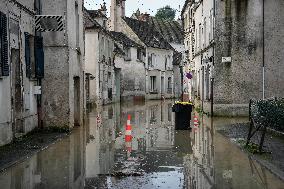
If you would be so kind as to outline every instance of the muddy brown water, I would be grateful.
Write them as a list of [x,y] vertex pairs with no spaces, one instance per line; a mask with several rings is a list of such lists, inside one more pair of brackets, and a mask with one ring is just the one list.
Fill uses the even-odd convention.
[[[100,107],[89,112],[84,127],[77,129],[69,136],[11,168],[0,174],[0,189],[42,189],[49,188],[53,189],[70,188],[113,188],[134,189],[143,188],[147,189],[160,188],[168,188],[177,189],[181,188],[204,189],[214,188],[219,189],[284,189],[284,183],[270,172],[249,157],[227,139],[215,131],[229,123],[245,122],[247,118],[237,118],[231,119],[217,118],[213,120],[207,117],[199,117],[199,126],[191,131],[174,131],[174,115],[171,111],[172,101],[151,101],[146,103],[132,104],[116,104]],[[125,127],[128,115],[131,115],[132,135],[132,141],[125,142]]]

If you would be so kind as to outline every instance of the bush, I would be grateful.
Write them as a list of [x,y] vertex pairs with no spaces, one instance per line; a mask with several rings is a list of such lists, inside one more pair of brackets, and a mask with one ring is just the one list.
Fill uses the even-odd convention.
[[259,100],[252,100],[251,103],[250,109],[251,113],[251,117],[255,120],[257,124],[262,124],[267,126],[278,131],[284,132],[284,98],[279,99],[275,98],[271,99]]

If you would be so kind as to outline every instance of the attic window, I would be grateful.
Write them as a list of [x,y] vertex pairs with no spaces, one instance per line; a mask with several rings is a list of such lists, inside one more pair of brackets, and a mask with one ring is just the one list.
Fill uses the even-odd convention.
[[127,61],[131,61],[131,50],[132,49],[128,48],[126,50],[125,48],[125,53],[126,55],[125,60]]
[[142,49],[137,49],[137,60],[138,60],[142,61],[143,54],[141,50]]

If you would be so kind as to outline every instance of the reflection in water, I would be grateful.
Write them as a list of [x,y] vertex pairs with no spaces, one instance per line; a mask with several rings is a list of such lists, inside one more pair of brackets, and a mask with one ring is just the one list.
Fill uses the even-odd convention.
[[186,181],[187,188],[199,189],[203,188],[232,189],[284,189],[284,183],[265,168],[261,166],[240,150],[237,146],[232,144],[229,140],[221,135],[217,132],[215,132],[216,128],[218,129],[223,126],[236,121],[246,121],[246,119],[242,118],[238,120],[225,118],[226,119],[218,118],[216,121],[203,115],[200,119],[200,125],[197,131],[191,133],[193,153],[186,161],[185,165],[186,165],[185,171],[187,176]]
[[[84,128],[78,129],[70,136],[12,168],[0,174],[0,183],[1,189],[18,188],[30,189],[59,188],[142,188],[150,189],[155,188],[174,188],[207,189],[211,188],[222,189],[270,188],[275,189],[283,188],[283,183],[232,144],[224,137],[216,132],[216,128],[219,128],[235,120],[218,118],[214,121],[207,117],[199,117],[199,128],[192,131],[174,131],[174,117],[171,111],[172,101],[151,101],[143,104],[115,104],[107,106],[99,107],[90,112]],[[125,141],[127,115],[131,115],[132,139],[130,146]]]
[[84,172],[85,168],[84,159],[84,136],[82,130],[76,130],[71,136],[63,140],[26,160],[26,161],[15,166],[9,169],[0,175],[0,183],[1,189],[34,189],[57,188],[84,188]]

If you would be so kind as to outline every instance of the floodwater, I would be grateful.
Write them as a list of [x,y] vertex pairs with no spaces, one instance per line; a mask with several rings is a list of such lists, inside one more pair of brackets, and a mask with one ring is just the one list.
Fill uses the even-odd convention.
[[[143,104],[117,104],[100,107],[90,112],[86,120],[85,126],[75,130],[73,134],[11,168],[0,174],[0,189],[25,189],[98,188],[111,188],[134,189],[143,188],[147,189],[162,188],[168,188],[177,189],[181,188],[200,189],[284,189],[284,183],[263,167],[249,157],[227,139],[216,131],[228,123],[248,121],[244,118],[232,119],[224,119],[220,118],[213,120],[207,117],[199,117],[199,126],[191,131],[174,131],[174,115],[171,111],[172,101],[151,101]],[[126,141],[125,133],[130,133],[125,131],[128,115],[131,115],[131,132],[132,138]]]

